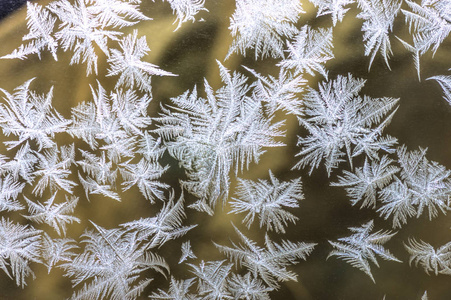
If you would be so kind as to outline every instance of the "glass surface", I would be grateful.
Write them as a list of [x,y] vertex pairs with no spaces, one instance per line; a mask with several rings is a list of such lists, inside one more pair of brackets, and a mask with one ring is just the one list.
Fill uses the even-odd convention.
[[[440,211],[431,221],[426,210],[418,217],[412,216],[399,228],[392,228],[392,217],[384,219],[377,210],[384,205],[377,196],[376,208],[353,206],[344,188],[329,184],[338,181],[344,170],[351,171],[364,165],[365,155],[356,156],[351,167],[345,154],[342,162],[328,174],[323,160],[311,173],[308,165],[304,168],[294,168],[301,158],[298,136],[306,138],[310,133],[294,115],[278,110],[271,122],[284,121],[285,136],[275,139],[286,145],[282,147],[260,147],[265,153],[240,171],[239,164],[229,171],[230,184],[228,200],[213,206],[214,216],[188,208],[198,198],[187,191],[183,192],[186,217],[182,226],[198,225],[184,234],[150,250],[166,259],[171,272],[163,271],[165,276],[152,270],[141,271],[138,279],[153,278],[137,299],[145,299],[160,289],[167,290],[171,276],[179,280],[193,278],[193,267],[185,263],[179,264],[182,243],[190,240],[193,252],[198,258],[187,260],[189,264],[199,266],[202,260],[233,262],[213,244],[231,247],[241,244],[235,226],[250,239],[265,247],[265,232],[276,243],[286,240],[317,244],[311,254],[285,267],[297,275],[297,281],[280,281],[277,290],[269,292],[271,299],[384,299],[420,299],[427,289],[429,299],[451,299],[450,274],[426,274],[421,264],[409,263],[410,256],[405,246],[413,238],[427,242],[437,249],[450,241],[451,218]],[[421,82],[418,78],[413,56],[396,37],[412,43],[412,35],[401,10],[395,17],[392,30],[388,34],[393,52],[389,57],[389,68],[378,51],[370,68],[370,56],[366,55],[362,29],[363,20],[357,16],[362,9],[351,0],[343,20],[337,22],[333,29],[333,58],[324,63],[329,81],[348,74],[367,81],[358,95],[376,98],[390,97],[399,98],[398,107],[384,133],[397,138],[399,145],[405,145],[409,151],[427,148],[426,158],[450,169],[451,165],[451,106],[444,98],[444,91],[435,80],[426,80],[433,76],[448,75],[451,64],[451,46],[449,37],[445,38],[434,54],[431,49],[420,57]],[[153,20],[141,21],[135,25],[118,29],[125,36],[137,28],[139,37],[145,36],[151,51],[141,59],[177,76],[151,76],[152,98],[146,113],[153,118],[161,116],[162,107],[175,106],[170,100],[196,88],[200,97],[207,97],[204,85],[205,79],[215,92],[225,84],[221,81],[219,62],[232,73],[236,71],[248,77],[248,85],[258,80],[245,66],[264,76],[279,76],[281,57],[255,56],[255,49],[247,49],[245,53],[233,53],[225,59],[234,40],[229,27],[236,7],[235,1],[205,0],[205,8],[195,16],[195,22],[184,22],[179,29],[169,1],[143,1],[139,11]],[[120,224],[156,216],[167,202],[172,191],[177,201],[182,192],[180,180],[188,180],[183,164],[167,152],[159,159],[159,164],[170,167],[159,179],[170,187],[164,191],[164,201],[157,199],[152,203],[144,197],[136,185],[125,191],[121,172],[113,188],[121,198],[121,202],[93,193],[87,198],[78,174],[86,175],[77,161],[82,160],[82,150],[101,156],[102,148],[92,150],[86,142],[65,132],[56,133],[54,140],[59,146],[75,143],[75,159],[68,169],[70,173],[67,178],[75,183],[71,194],[80,198],[73,214],[81,221],[68,224],[65,237],[75,239],[80,248],[73,251],[78,254],[83,252],[82,234],[87,230],[95,231],[94,223],[106,229],[120,228]],[[86,77],[87,63],[70,64],[73,50],[65,50],[60,46],[57,51],[58,61],[54,60],[50,51],[30,55],[25,59],[0,59],[0,88],[9,93],[29,79],[35,78],[29,88],[39,94],[48,93],[53,85],[53,108],[69,121],[77,104],[93,101],[92,89],[97,90],[99,82],[108,92],[114,90],[119,76],[107,76],[109,67],[107,56],[96,46],[98,72]],[[243,223],[246,213],[231,214],[231,201],[237,197],[238,178],[253,180],[270,180],[269,170],[281,181],[289,181],[301,177],[304,199],[299,202],[299,207],[285,209],[298,218],[295,224],[288,222],[284,234],[261,227],[257,218],[249,228]],[[374,219],[374,232],[381,230],[397,233],[383,245],[402,263],[377,258],[380,268],[370,262],[374,282],[364,272],[335,256],[327,258],[333,248],[330,242],[351,235],[350,227],[358,227]],[[31,262],[30,267],[34,275],[25,277],[26,286],[22,288],[0,269],[0,299],[69,299],[73,292],[82,289],[84,282],[74,287],[61,262],[49,272],[43,263]],[[23,218],[30,215],[25,197],[34,202],[45,203],[53,194],[48,187],[41,196],[33,192],[39,176],[26,186],[17,197],[24,209],[20,211],[0,211],[0,216],[23,225],[29,224],[54,238],[62,237],[50,226]],[[9,54],[23,44],[22,37],[27,34],[27,8],[23,7],[0,22],[0,56]],[[304,12],[294,24],[298,30],[306,24],[316,29],[332,27],[331,15],[317,16],[318,9],[311,2],[301,1]],[[310,73],[302,71],[306,83],[303,92],[296,95],[302,108],[309,89],[316,90],[327,79],[317,71]],[[20,146],[9,150],[2,142],[0,152],[5,158],[3,164],[13,158]],[[243,275],[247,273],[245,264],[236,263],[231,272]],[[114,164],[117,168],[131,160],[137,164],[139,154],[135,154]],[[31,148],[42,155],[46,152],[34,140],[30,140]],[[57,193],[56,203],[64,203],[68,192],[63,190]],[[6,134],[4,126],[1,141],[19,140],[16,136]],[[153,121],[134,138],[146,131],[158,128],[158,121]],[[288,50],[287,41],[294,44],[294,38],[282,37],[283,50]],[[108,48],[118,49],[118,41],[108,40]],[[9,261],[0,259],[0,267],[10,270]],[[195,295],[206,297],[198,292],[195,282],[189,291]],[[449,177],[444,195],[451,195]],[[0,167],[3,180],[9,172]],[[136,85],[132,87],[140,95],[145,95]],[[405,0],[401,9],[411,10]],[[39,5],[46,6],[51,1],[39,1]],[[388,153],[392,159],[397,160],[396,153]],[[298,117],[308,119],[308,111]],[[121,85],[120,89],[129,90],[131,86]],[[447,8],[448,17],[451,12],[449,1]],[[40,168],[36,162],[32,168]]]

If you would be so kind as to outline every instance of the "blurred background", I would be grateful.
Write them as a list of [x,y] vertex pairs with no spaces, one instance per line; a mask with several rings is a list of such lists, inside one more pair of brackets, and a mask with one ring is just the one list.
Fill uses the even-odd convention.
[[[269,168],[281,181],[302,177],[305,198],[293,213],[300,218],[296,225],[290,225],[285,235],[269,234],[274,241],[282,239],[319,243],[308,259],[290,268],[298,274],[298,281],[282,283],[280,291],[271,293],[272,299],[355,299],[380,300],[386,295],[386,300],[420,299],[426,289],[431,300],[451,299],[451,276],[429,276],[421,269],[409,265],[409,256],[403,245],[411,237],[424,240],[437,247],[451,241],[451,215],[442,215],[430,222],[425,214],[418,219],[411,219],[385,246],[404,263],[387,262],[380,259],[380,268],[372,267],[376,285],[362,272],[335,258],[325,259],[332,248],[327,241],[350,235],[347,227],[355,227],[374,219],[376,229],[391,229],[391,222],[383,220],[374,211],[351,206],[343,188],[329,186],[342,172],[336,169],[328,179],[325,168],[316,169],[310,177],[307,170],[290,170],[298,162],[294,155],[300,150],[296,146],[297,136],[306,134],[294,117],[281,114],[276,118],[286,120],[286,147],[266,150],[259,164],[253,164],[239,177],[250,179],[268,179]],[[400,97],[400,107],[385,132],[395,137],[410,150],[428,147],[427,158],[451,169],[451,107],[442,97],[442,91],[437,82],[423,80],[434,75],[446,75],[451,64],[451,43],[449,37],[440,47],[434,57],[429,52],[421,58],[421,83],[418,80],[412,57],[396,39],[392,38],[393,55],[390,60],[391,72],[378,53],[371,68],[368,72],[369,58],[364,56],[361,27],[362,21],[355,18],[358,13],[355,3],[334,30],[334,59],[326,64],[330,79],[349,73],[368,81],[361,93],[373,97]],[[223,62],[232,40],[228,27],[236,3],[231,0],[206,0],[207,11],[200,12],[195,23],[185,23],[176,31],[175,19],[168,2],[144,0],[140,10],[151,19],[123,32],[128,33],[137,27],[140,36],[145,35],[151,51],[145,59],[178,77],[152,77],[153,99],[149,108],[149,116],[157,116],[161,105],[197,85],[201,95],[204,77],[217,90],[221,85],[216,59]],[[85,65],[69,65],[71,54],[58,51],[58,61],[54,61],[49,53],[44,53],[41,58],[32,55],[26,60],[0,60],[0,87],[9,92],[29,79],[36,77],[31,87],[42,94],[54,86],[54,106],[65,118],[70,118],[71,108],[92,98],[89,86],[99,79],[107,90],[114,88],[115,78],[105,77],[107,68],[106,57],[99,56],[98,75],[86,76]],[[211,242],[230,246],[230,240],[239,241],[230,222],[238,226],[249,237],[262,245],[265,233],[255,223],[248,231],[241,222],[242,215],[229,215],[230,207],[217,207],[214,218],[188,208],[186,224],[200,224],[185,236],[166,244],[157,251],[165,257],[171,268],[171,275],[180,279],[190,278],[191,274],[185,265],[178,265],[181,243],[189,239],[198,260],[225,260]],[[82,223],[69,226],[67,236],[78,240],[84,229],[91,226],[89,220],[106,228],[113,228],[124,222],[155,215],[161,207],[160,203],[152,205],[135,189],[122,193],[122,203],[94,195],[88,203],[81,188],[74,190],[81,197],[75,213]],[[0,270],[0,299],[62,299],[70,297],[72,289],[70,281],[58,268],[49,273],[43,265],[31,264],[37,279],[28,278],[26,287],[22,290]],[[21,38],[27,33],[25,7],[15,10],[23,1],[3,0],[0,5],[1,16],[9,14],[0,21],[0,56],[8,54],[22,44]],[[246,57],[235,54],[223,63],[228,69],[246,73],[243,65],[265,75],[277,75],[276,61],[272,59],[254,60],[253,54]],[[329,16],[316,17],[316,10],[310,3],[303,1],[305,13],[301,16],[298,26],[308,24],[316,28],[333,26]],[[179,180],[184,178],[184,173],[172,158],[165,154],[162,164],[170,164],[171,168],[162,179],[180,194]],[[402,15],[396,18],[393,35],[408,39],[409,33]],[[159,288],[167,289],[168,283],[162,275],[157,275],[142,295],[147,295]],[[310,86],[315,88],[324,78],[306,75]],[[26,221],[22,216],[2,212],[1,214],[25,225]],[[62,134],[58,137],[63,145],[73,142],[69,135]],[[83,149],[88,148],[80,141],[76,141],[76,147]],[[186,194],[186,203],[192,203],[194,198]],[[232,177],[231,197],[236,182]],[[50,231],[48,226],[42,225],[39,229]],[[348,170],[348,164],[341,164],[342,168]],[[42,6],[50,1],[38,1]],[[8,140],[1,134],[0,139]]]

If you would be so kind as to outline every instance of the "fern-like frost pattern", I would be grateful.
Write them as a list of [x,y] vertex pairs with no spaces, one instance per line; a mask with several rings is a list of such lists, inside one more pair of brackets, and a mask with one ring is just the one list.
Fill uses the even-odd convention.
[[[380,257],[388,263],[405,261],[429,275],[451,276],[451,241],[436,245],[436,240],[411,237],[404,241],[404,258],[397,247],[412,219],[441,222],[451,208],[451,170],[434,155],[427,157],[427,148],[419,147],[385,133],[394,117],[407,100],[386,96],[371,97],[386,91],[367,92],[371,80],[377,81],[399,63],[401,53],[413,55],[417,78],[421,80],[420,61],[446,56],[451,28],[451,0],[308,0],[237,0],[233,1],[181,0],[51,0],[41,3],[27,2],[23,29],[28,31],[13,49],[2,48],[0,62],[38,59],[36,63],[49,59],[57,66],[67,60],[70,65],[81,64],[87,79],[88,99],[79,99],[65,112],[60,107],[59,82],[45,85],[39,77],[21,79],[16,88],[1,88],[0,124],[3,147],[0,156],[0,281],[10,278],[18,288],[25,288],[41,264],[50,275],[61,273],[74,290],[65,292],[70,299],[137,299],[141,297],[170,300],[274,300],[287,281],[310,282],[304,276],[314,276],[318,259],[333,265],[332,257],[351,265],[349,274],[363,272],[369,284],[380,282],[373,266],[384,268]],[[176,94],[163,83],[187,76],[172,60],[172,44],[163,51],[150,52],[158,40],[170,31],[177,38],[192,31],[208,37],[203,25],[215,17],[214,30],[228,49],[212,51],[201,63],[216,59],[218,74],[206,74],[201,88],[193,84]],[[332,197],[347,194],[350,217],[360,208],[366,219],[349,225],[350,234],[334,238],[327,227],[328,241],[310,241],[311,231],[304,213],[332,219],[334,207],[313,212],[313,202],[322,203],[305,183],[313,173],[329,183]],[[354,19],[362,48],[349,44],[354,54],[360,52],[371,76],[338,73],[336,58],[344,56],[342,33]],[[145,205],[138,216],[123,214],[119,225],[108,215],[108,227],[92,213],[90,221],[80,214],[84,207],[100,200],[124,206]],[[430,86],[451,105],[451,76],[422,68],[429,81],[418,83]],[[283,152],[288,173],[276,166],[256,179],[250,171],[267,168],[277,150]],[[137,30],[152,22],[169,26],[153,37]],[[159,6],[174,14],[165,24],[152,8]],[[293,143],[293,134],[298,134],[294,157],[284,147]],[[207,240],[200,238],[202,229],[215,234]],[[429,293],[422,287],[416,294],[426,300]],[[401,232],[373,228],[381,223]],[[81,227],[84,233],[78,238],[72,237]],[[227,242],[228,229],[235,230]],[[341,232],[340,221],[333,225]]]

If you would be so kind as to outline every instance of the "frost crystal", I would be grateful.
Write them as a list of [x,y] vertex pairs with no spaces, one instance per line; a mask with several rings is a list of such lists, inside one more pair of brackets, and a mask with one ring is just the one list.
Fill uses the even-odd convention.
[[298,155],[301,159],[295,167],[300,168],[310,164],[310,173],[324,161],[329,176],[332,169],[336,168],[340,162],[344,161],[343,157],[346,156],[351,166],[353,158],[363,153],[372,158],[376,157],[379,150],[384,150],[392,153],[392,147],[396,142],[396,138],[381,135],[383,130],[388,124],[396,111],[397,98],[386,98],[374,99],[367,96],[362,97],[358,96],[359,91],[363,88],[365,81],[361,79],[355,79],[349,73],[347,77],[338,76],[336,80],[323,82],[317,91],[310,88],[305,98],[305,117],[299,117],[300,123],[306,128],[309,133],[307,137],[299,137],[298,145],[302,147]]
[[[451,104],[451,76],[435,72],[435,66],[449,67],[449,37],[451,30],[451,0],[308,0],[237,0],[233,1],[177,0],[48,0],[27,2],[26,9],[1,23],[15,25],[2,31],[4,39],[16,37],[16,45],[0,54],[0,66],[4,72],[0,117],[0,248],[1,296],[8,298],[45,297],[47,284],[42,277],[21,294],[27,280],[46,269],[55,288],[72,283],[72,289],[62,291],[62,297],[75,299],[234,300],[266,300],[284,297],[278,290],[286,280],[300,280],[310,295],[293,289],[292,297],[322,299],[326,296],[311,283],[331,276],[317,261],[328,244],[333,255],[365,273],[374,281],[372,266],[378,266],[378,258],[400,262],[384,245],[396,235],[395,231],[373,231],[373,221],[350,229],[350,236],[336,237],[330,226],[340,227],[342,216],[386,219],[394,229],[403,227],[398,239],[422,230],[424,223],[437,218],[435,225],[445,224],[451,196],[451,172],[444,156],[447,140],[432,145],[435,162],[426,157],[426,149],[411,144],[418,140],[406,134],[398,138],[410,146],[402,146],[384,131],[404,132],[409,120],[391,122],[401,102],[401,117],[416,117],[415,95],[405,93],[417,89],[400,66],[404,55],[413,54],[417,75],[420,80],[420,57],[429,64],[421,70],[440,85],[446,101]],[[436,247],[414,236],[403,242],[411,264],[438,276],[451,275],[451,241]],[[356,273],[352,268],[341,281],[329,282],[325,288],[329,294],[348,294],[349,277]],[[414,285],[406,294],[426,297],[432,282],[426,279],[421,289]],[[368,290],[379,298],[394,291],[387,284]],[[298,269],[293,266],[309,257],[315,247],[318,253]],[[423,105],[432,105],[441,91],[437,89]],[[25,80],[35,75],[9,72],[27,70],[42,78]],[[232,226],[240,240],[227,240]],[[431,294],[449,298],[445,291],[430,290]],[[395,271],[385,275],[386,282],[394,280]],[[437,229],[433,241],[447,234]],[[73,77],[81,68],[86,78]],[[450,131],[443,125],[438,137]],[[218,71],[209,67],[217,58]],[[47,65],[64,72],[47,71]],[[400,100],[384,93],[391,90]],[[26,15],[22,24],[14,19]],[[335,202],[325,202],[320,193]],[[387,67],[379,72],[382,59]],[[7,276],[16,283],[11,289]],[[320,244],[305,241],[313,237]],[[51,88],[42,79],[52,80]],[[360,297],[349,293],[350,300]]]
[[261,180],[257,182],[239,179],[239,184],[237,188],[237,194],[238,198],[234,198],[230,203],[232,209],[230,213],[235,213],[248,212],[242,222],[246,224],[249,228],[257,215],[260,220],[260,227],[266,226],[267,230],[274,230],[277,232],[285,233],[285,228],[289,222],[294,223],[299,219],[285,208],[296,208],[299,206],[298,202],[304,198],[302,192],[301,182],[300,178],[287,182],[281,182],[270,172],[270,182]]
[[121,50],[111,49],[111,54],[108,60],[110,67],[107,76],[120,76],[116,84],[116,88],[123,86],[132,88],[136,85],[139,89],[151,93],[150,77],[154,75],[163,76],[175,76],[174,74],[159,69],[157,66],[150,63],[141,61],[141,59],[150,49],[147,44],[145,36],[138,39],[137,36],[138,32],[134,29],[133,33],[123,38],[119,43]]
[[273,140],[283,134],[279,129],[284,122],[272,123],[272,118],[264,118],[261,102],[248,96],[250,88],[246,83],[247,78],[238,73],[230,74],[227,69],[220,64],[221,77],[225,85],[215,93],[206,80],[205,84],[206,98],[198,98],[196,90],[192,92],[187,91],[181,96],[171,100],[175,104],[164,109],[161,117],[156,119],[160,125],[156,132],[166,141],[165,145],[172,156],[176,158],[185,169],[189,180],[183,183],[186,189],[203,200],[213,207],[219,198],[223,199],[227,198],[229,187],[229,174],[232,169],[236,172],[248,166],[250,162],[257,162],[263,151],[262,147],[273,147],[284,145]]
[[371,272],[370,266],[370,262],[374,263],[378,268],[379,266],[376,257],[379,256],[386,260],[401,262],[388,251],[384,248],[383,244],[390,240],[396,233],[392,233],[387,231],[378,231],[374,233],[370,233],[373,228],[373,221],[370,221],[360,227],[352,227],[348,229],[354,233],[350,236],[338,239],[339,242],[328,241],[335,249],[329,253],[328,257],[335,256],[344,260],[356,268],[364,272],[375,282],[374,278]]
[[231,23],[229,28],[235,40],[229,50],[228,57],[235,52],[245,55],[248,49],[254,49],[256,59],[260,57],[264,57],[269,55],[273,57],[283,57],[283,37],[291,37],[297,33],[297,28],[293,25],[298,21],[300,13],[304,13],[299,0],[238,0],[236,4],[236,9],[231,18]]
[[285,240],[280,244],[275,243],[269,239],[268,235],[265,236],[265,248],[261,248],[253,241],[248,238],[235,227],[235,230],[244,244],[238,244],[232,243],[233,247],[219,245],[215,243],[216,247],[222,252],[226,254],[231,260],[245,267],[255,276],[259,276],[265,283],[274,288],[278,288],[278,281],[297,280],[295,273],[286,269],[287,265],[295,264],[298,259],[306,259],[308,255],[312,252],[316,244],[314,243],[307,243],[301,242],[295,243]]
[[20,137],[18,141],[8,141],[3,143],[10,149],[16,147],[25,141],[29,140],[33,140],[37,142],[39,146],[39,151],[43,148],[50,148],[55,145],[53,138],[56,133],[64,132],[71,121],[67,120],[56,111],[52,106],[53,89],[52,87],[47,95],[39,95],[28,89],[33,79],[30,79],[20,86],[16,88],[14,93],[11,94],[4,90],[0,89],[6,96],[4,99],[6,103],[0,103],[0,124],[6,136],[13,135]]
[[295,39],[294,45],[288,42],[288,51],[289,58],[283,59],[278,65],[284,68],[291,69],[295,69],[295,74],[302,74],[305,72],[313,76],[315,71],[327,78],[327,73],[324,64],[329,60],[333,59],[332,47],[333,49],[332,40],[332,28],[315,30],[306,25],[301,28]]

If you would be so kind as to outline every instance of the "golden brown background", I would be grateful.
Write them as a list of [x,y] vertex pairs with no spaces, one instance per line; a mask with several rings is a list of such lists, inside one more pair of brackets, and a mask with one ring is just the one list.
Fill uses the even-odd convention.
[[[408,264],[409,257],[403,246],[409,237],[421,238],[437,247],[451,240],[451,215],[438,217],[430,223],[425,216],[410,220],[387,245],[391,252],[405,263],[401,264],[380,260],[380,268],[372,268],[376,285],[362,272],[335,258],[325,259],[331,248],[327,241],[349,235],[348,227],[357,226],[374,218],[376,229],[390,229],[391,223],[383,220],[372,210],[352,207],[342,188],[328,186],[340,173],[337,169],[329,180],[324,169],[315,170],[310,177],[306,171],[291,171],[292,166],[296,163],[296,136],[305,134],[294,117],[281,115],[279,119],[287,118],[286,147],[268,150],[258,165],[252,164],[249,170],[239,176],[254,179],[268,179],[268,168],[278,177],[286,180],[302,176],[305,198],[294,212],[300,219],[296,225],[291,225],[285,235],[277,237],[274,233],[269,233],[276,240],[281,238],[293,240],[319,243],[308,259],[291,268],[298,274],[298,282],[285,282],[279,291],[271,294],[273,299],[383,299],[420,299],[425,289],[432,300],[451,299],[451,276],[429,276],[420,269]],[[378,53],[369,73],[369,58],[364,56],[361,28],[362,20],[356,19],[358,11],[355,4],[334,30],[334,59],[326,64],[331,79],[349,73],[368,80],[362,93],[375,97],[400,97],[400,107],[385,133],[396,137],[411,150],[428,146],[427,158],[451,168],[451,106],[442,99],[442,92],[437,82],[423,80],[433,75],[450,74],[447,70],[451,65],[451,45],[449,37],[441,46],[434,57],[429,53],[421,58],[422,82],[418,81],[412,57],[392,35],[393,56],[390,60],[392,71],[388,70]],[[201,12],[197,17],[202,22],[186,23],[177,31],[169,4],[158,0],[154,2],[143,1],[142,12],[154,20],[139,23],[139,36],[145,35],[151,51],[146,60],[179,77],[152,78],[153,98],[148,115],[157,116],[159,105],[197,85],[201,91],[204,76],[216,90],[221,86],[216,59],[223,61],[232,41],[228,26],[236,4],[230,0],[206,0],[206,7],[210,12]],[[107,66],[105,57],[100,54],[98,68],[99,74],[86,78],[84,65],[69,66],[70,54],[59,50],[57,63],[49,53],[44,53],[40,61],[37,56],[31,56],[26,60],[0,60],[0,87],[10,92],[29,78],[36,77],[31,88],[45,93],[54,85],[54,107],[67,118],[77,103],[91,99],[90,85],[98,78],[107,90],[115,85],[114,78],[105,78]],[[227,206],[223,208],[218,207],[214,218],[189,209],[186,224],[199,223],[198,227],[184,237],[168,243],[157,251],[168,260],[173,276],[180,279],[190,277],[186,265],[178,265],[181,243],[189,238],[199,261],[225,259],[210,242],[229,245],[230,240],[238,241],[230,222],[241,224],[240,215],[229,215]],[[143,217],[153,216],[160,209],[160,204],[150,205],[135,188],[122,194],[122,203],[94,195],[89,203],[83,196],[84,192],[79,187],[74,191],[81,198],[75,213],[82,221],[69,227],[67,236],[77,239],[84,229],[91,226],[88,220],[107,228],[113,228],[122,223]],[[61,299],[69,297],[72,289],[69,281],[57,267],[49,275],[43,265],[31,264],[37,279],[28,278],[26,287],[22,289],[0,271],[0,299]],[[10,53],[22,43],[21,37],[27,33],[25,7],[0,22],[0,56]],[[229,69],[247,73],[240,65],[252,68],[263,74],[277,75],[276,61],[271,59],[255,61],[252,55],[246,58],[236,54],[223,63]],[[332,26],[330,17],[315,17],[316,11],[312,5],[304,1],[304,9],[308,12],[301,16],[299,25],[308,24],[315,27]],[[178,190],[178,180],[184,177],[176,162],[166,155],[163,162],[172,166],[163,179]],[[403,16],[398,15],[393,32],[399,37],[408,39],[408,32]],[[142,294],[148,295],[157,288],[167,288],[168,284],[161,275],[156,275],[154,280]],[[263,243],[264,231],[253,225],[248,235],[251,239]],[[0,213],[24,224],[26,220],[17,214]],[[310,86],[316,87],[319,76],[306,76]],[[59,134],[61,144],[73,142],[68,134]],[[87,148],[81,141],[76,141],[76,147]],[[48,225],[34,226],[50,232]],[[193,199],[187,195],[188,204]],[[47,1],[39,1],[43,6]]]

